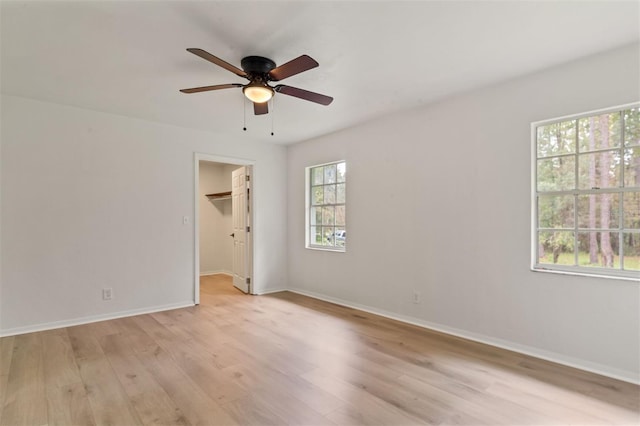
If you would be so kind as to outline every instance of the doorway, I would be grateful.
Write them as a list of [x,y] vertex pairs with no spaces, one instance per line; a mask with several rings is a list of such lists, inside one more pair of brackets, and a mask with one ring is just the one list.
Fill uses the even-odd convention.
[[219,274],[227,275],[232,279],[234,287],[247,294],[254,294],[253,271],[253,231],[252,227],[253,217],[253,161],[196,153],[194,164],[195,174],[194,209],[194,239],[195,243],[194,268],[194,304],[200,304],[200,276]]

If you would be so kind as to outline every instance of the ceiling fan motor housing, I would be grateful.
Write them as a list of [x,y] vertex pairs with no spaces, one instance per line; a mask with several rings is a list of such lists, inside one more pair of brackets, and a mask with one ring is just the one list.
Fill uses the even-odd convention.
[[270,59],[264,57],[258,56],[249,56],[241,59],[241,66],[244,71],[248,74],[251,81],[256,77],[261,77],[262,80],[268,80],[268,73],[272,70],[276,68],[275,62]]

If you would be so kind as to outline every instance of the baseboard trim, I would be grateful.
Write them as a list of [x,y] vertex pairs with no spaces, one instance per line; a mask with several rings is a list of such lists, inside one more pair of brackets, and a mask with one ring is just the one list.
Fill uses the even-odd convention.
[[232,272],[231,272],[224,270],[218,270],[216,271],[205,271],[200,273],[201,278],[202,276],[206,276],[215,275],[221,274],[229,276],[233,276]]
[[298,288],[289,288],[288,291],[324,301],[370,313],[409,324],[473,341],[504,349],[578,369],[634,384],[640,385],[640,377],[632,372],[618,369],[577,358],[566,356],[561,354],[500,339],[472,332],[422,320],[414,317],[406,316],[360,304],[355,303]]
[[290,290],[286,288],[281,288],[279,289],[269,289],[255,293],[257,295],[264,295],[281,292],[288,291]]
[[175,309],[194,306],[194,301],[186,301],[177,303],[123,311],[113,313],[90,316],[67,320],[58,321],[8,329],[4,330],[0,330],[0,337],[4,337],[49,330],[73,326],[114,319]]

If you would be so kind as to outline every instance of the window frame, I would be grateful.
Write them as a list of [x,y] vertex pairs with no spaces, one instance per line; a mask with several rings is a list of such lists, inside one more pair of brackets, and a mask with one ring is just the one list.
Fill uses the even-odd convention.
[[[334,206],[345,206],[345,225],[340,227],[347,231],[346,217],[346,190],[347,186],[346,167],[346,160],[338,160],[325,163],[317,164],[305,168],[305,248],[312,250],[330,251],[331,252],[342,253],[346,252],[346,238],[344,246],[338,247],[339,246],[318,245],[312,243],[311,226],[311,208],[316,206],[312,205],[312,178],[311,173],[312,169],[325,166],[343,163],[345,164],[345,178],[344,182],[345,188],[345,203],[322,204],[321,206],[331,205]],[[334,224],[334,230],[337,225]]]
[[[635,108],[640,108],[640,101],[628,104],[550,119],[538,121],[531,123],[531,260],[530,269],[535,272],[543,272],[614,279],[640,281],[640,271],[630,270],[624,270],[624,245],[620,237],[630,229],[623,227],[623,205],[622,198],[625,193],[635,193],[639,191],[638,187],[624,187],[624,165],[621,161],[621,168],[619,177],[620,183],[617,187],[613,187],[601,189],[579,189],[578,171],[580,155],[580,147],[578,142],[579,132],[576,128],[576,144],[575,151],[569,154],[563,153],[538,158],[538,148],[537,131],[538,127],[595,116],[613,113]],[[538,232],[548,229],[538,226],[538,200],[540,195],[573,195],[575,201],[579,196],[595,194],[620,194],[618,223],[611,233],[619,237],[619,248],[615,256],[620,258],[621,266],[617,268],[610,268],[574,265],[561,265],[542,263],[538,263],[539,255]],[[538,192],[538,160],[542,158],[557,158],[560,157],[575,157],[575,188],[566,190],[548,191]],[[574,233],[574,256],[578,257],[577,240],[577,232],[601,231],[600,227],[583,229],[579,226],[577,206],[574,201],[574,220],[573,227],[565,229]],[[624,138],[624,127],[623,125],[618,149],[623,159],[625,148],[640,146],[636,145],[626,146]],[[616,148],[598,148],[588,153],[599,153],[616,150]],[[547,228],[552,231],[561,228]],[[640,229],[632,233],[640,233]]]

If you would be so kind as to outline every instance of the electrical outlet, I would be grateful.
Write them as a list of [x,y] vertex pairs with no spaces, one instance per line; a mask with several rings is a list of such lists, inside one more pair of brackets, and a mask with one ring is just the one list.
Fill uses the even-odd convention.
[[420,293],[418,292],[414,292],[413,295],[413,303],[418,304],[419,304],[421,300],[420,299]]
[[112,300],[113,296],[113,292],[112,288],[103,288],[102,292],[102,296],[103,300]]

